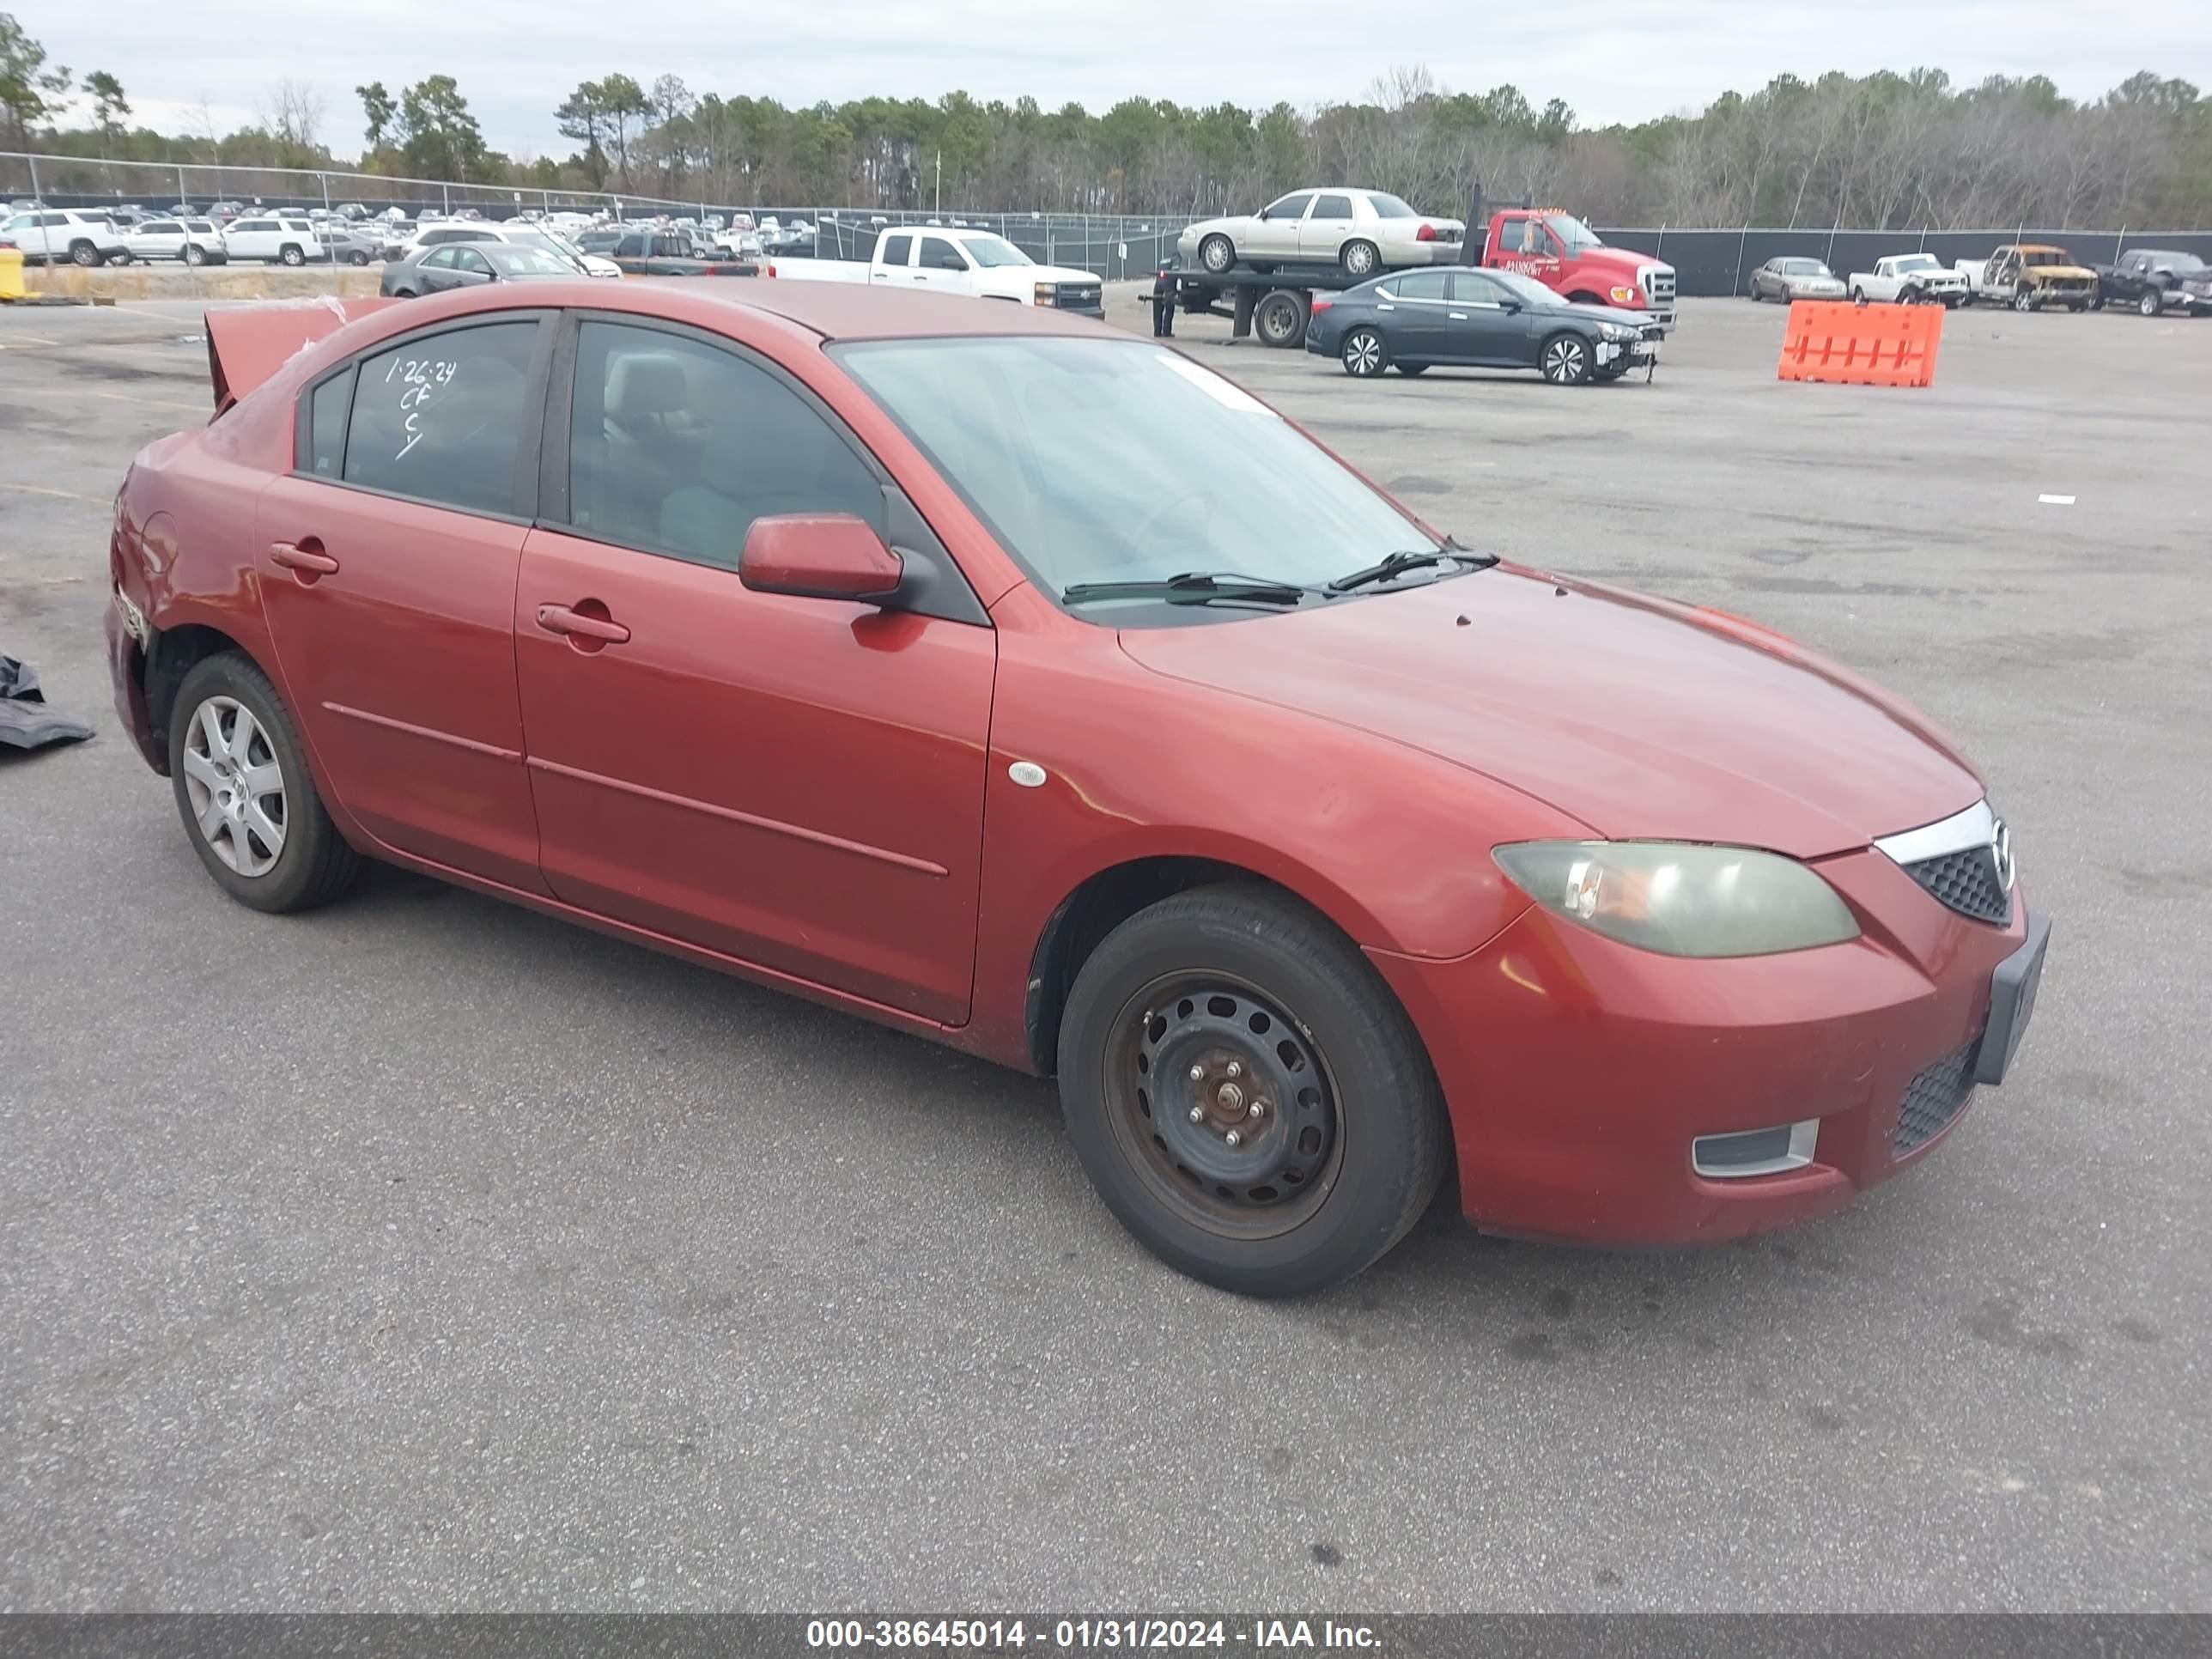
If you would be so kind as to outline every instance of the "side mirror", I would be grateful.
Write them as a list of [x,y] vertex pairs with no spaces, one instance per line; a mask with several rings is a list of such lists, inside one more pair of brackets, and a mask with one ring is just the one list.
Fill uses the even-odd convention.
[[956,271],[965,271],[968,268],[964,260],[957,253],[950,253],[940,256],[939,263],[942,269]]
[[1516,297],[1507,296],[1499,302],[1503,312],[1509,314],[1516,313],[1522,309],[1522,302]]
[[1270,216],[1270,208],[1263,207],[1256,211],[1254,216],[1258,221],[1267,221]]
[[802,597],[866,603],[886,601],[896,593],[903,576],[903,562],[866,522],[850,514],[769,515],[755,520],[745,538],[738,569],[742,585],[754,591]]

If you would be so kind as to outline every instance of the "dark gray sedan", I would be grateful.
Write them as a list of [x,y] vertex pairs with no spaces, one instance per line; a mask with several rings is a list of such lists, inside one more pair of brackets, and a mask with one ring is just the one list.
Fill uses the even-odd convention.
[[1846,297],[1847,287],[1820,259],[1800,257],[1776,257],[1753,270],[1748,281],[1748,295],[1754,301],[1771,299],[1778,301],[1839,299]]
[[386,266],[380,289],[386,296],[410,297],[493,282],[577,278],[580,273],[574,264],[544,250],[531,246],[494,242],[454,242],[428,248],[412,258]]
[[1337,357],[1348,374],[1364,379],[1391,367],[1409,376],[1438,366],[1534,369],[1554,385],[1616,380],[1632,368],[1651,366],[1660,351],[1660,328],[1637,313],[1571,302],[1528,276],[1498,270],[1448,267],[1401,272],[1314,300],[1305,342],[1308,351]]

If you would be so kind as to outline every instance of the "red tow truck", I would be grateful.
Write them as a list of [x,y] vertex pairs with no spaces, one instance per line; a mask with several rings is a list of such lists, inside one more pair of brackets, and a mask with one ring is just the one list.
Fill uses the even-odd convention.
[[[1557,208],[1515,207],[1495,211],[1466,248],[1465,264],[1517,271],[1547,285],[1570,301],[1635,312],[1664,334],[1675,325],[1676,274],[1673,267],[1648,254],[1605,244],[1577,218]],[[1285,267],[1258,272],[1241,265],[1225,273],[1172,271],[1179,309],[1229,316],[1237,340],[1256,334],[1262,345],[1296,349],[1304,342],[1315,295],[1354,288],[1361,281],[1332,266],[1316,267],[1305,275]]]
[[1637,251],[1607,246],[1577,217],[1557,208],[1513,208],[1491,216],[1480,255],[1473,263],[1525,274],[1573,301],[1643,312],[1665,332],[1675,324],[1676,275],[1673,267]]

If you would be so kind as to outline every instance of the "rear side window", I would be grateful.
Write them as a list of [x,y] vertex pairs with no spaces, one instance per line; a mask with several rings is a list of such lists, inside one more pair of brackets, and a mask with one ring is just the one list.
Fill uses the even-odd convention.
[[1352,216],[1352,205],[1350,198],[1345,195],[1324,194],[1317,198],[1312,216],[1315,220],[1350,219]]
[[909,263],[912,237],[905,234],[884,236],[880,256],[881,264],[894,266],[904,266]]
[[1405,273],[1397,279],[1395,291],[1400,298],[1408,300],[1443,301],[1446,297],[1448,273],[1441,269]]
[[359,366],[342,474],[346,482],[469,511],[509,514],[514,510],[514,475],[531,387],[531,362],[539,325],[533,321],[483,325],[426,337],[363,360]]
[[827,419],[776,376],[736,354],[682,336],[615,324],[586,322],[580,328],[571,421],[570,520],[580,532],[597,538],[734,570],[750,525],[758,517],[797,513],[851,513],[884,534],[888,518],[879,479]]
[[310,403],[307,454],[304,459],[305,469],[319,477],[335,479],[341,475],[347,423],[355,384],[353,371],[348,370],[326,380],[314,391]]
[[1502,288],[1488,276],[1472,270],[1455,270],[1449,273],[1451,299],[1457,302],[1486,305],[1499,305],[1507,296]]

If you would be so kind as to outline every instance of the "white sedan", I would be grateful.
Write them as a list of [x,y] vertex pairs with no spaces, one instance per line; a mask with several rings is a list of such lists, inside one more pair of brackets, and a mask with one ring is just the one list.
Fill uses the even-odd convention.
[[1185,228],[1177,243],[1180,256],[1213,275],[1225,274],[1241,261],[1263,271],[1279,264],[1333,265],[1357,282],[1393,269],[1460,262],[1466,227],[1459,219],[1422,215],[1395,194],[1353,188],[1318,187],[1292,191],[1253,215],[1206,220]]

